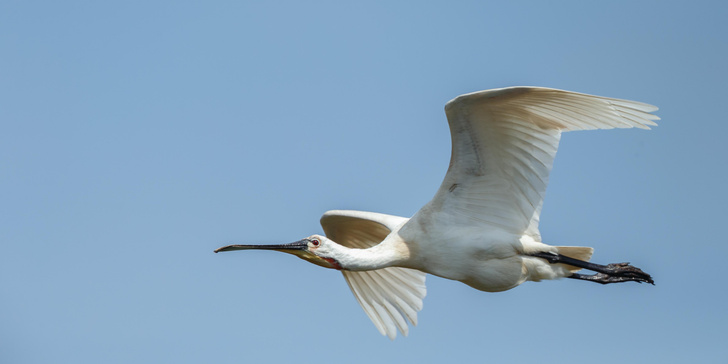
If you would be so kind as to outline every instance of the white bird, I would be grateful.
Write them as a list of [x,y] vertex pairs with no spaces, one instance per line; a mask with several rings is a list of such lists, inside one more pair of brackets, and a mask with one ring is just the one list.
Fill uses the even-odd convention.
[[[653,283],[651,276],[626,263],[599,265],[588,262],[594,249],[588,247],[553,246],[543,243],[538,227],[539,217],[550,172],[562,131],[637,127],[645,129],[655,125],[657,107],[643,103],[538,87],[509,87],[460,95],[445,105],[452,141],[451,161],[443,182],[433,199],[411,218],[369,212],[336,210],[326,212],[320,220],[326,236],[314,235],[290,244],[276,245],[229,245],[214,251],[265,249],[290,253],[315,264],[341,271],[359,303],[382,335],[395,339],[398,329],[404,336],[408,334],[408,321],[414,326],[426,292],[425,281],[426,273],[462,282],[479,290],[493,292],[509,290],[524,282],[567,277],[605,284],[630,281]],[[590,276],[575,272],[583,268],[596,272]]]

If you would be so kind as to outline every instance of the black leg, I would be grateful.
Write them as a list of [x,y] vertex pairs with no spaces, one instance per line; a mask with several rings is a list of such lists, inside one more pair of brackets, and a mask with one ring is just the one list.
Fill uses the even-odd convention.
[[566,278],[579,279],[604,284],[625,282],[632,281],[649,283],[654,285],[654,281],[650,275],[635,267],[627,263],[617,263],[605,265],[601,265],[572,258],[559,254],[547,252],[537,252],[529,255],[536,257],[546,259],[550,264],[562,263],[597,272],[597,274],[589,275],[574,273]]

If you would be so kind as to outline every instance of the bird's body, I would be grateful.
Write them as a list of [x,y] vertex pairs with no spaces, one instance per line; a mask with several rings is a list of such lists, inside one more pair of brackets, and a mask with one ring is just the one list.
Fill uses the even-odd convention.
[[[462,282],[479,290],[493,292],[508,290],[528,280],[535,281],[567,277],[605,283],[632,281],[653,283],[649,275],[625,263],[605,265],[588,263],[594,249],[586,247],[551,246],[543,243],[538,229],[539,217],[549,175],[562,131],[637,127],[647,129],[659,118],[651,114],[655,107],[641,103],[537,87],[512,87],[462,95],[449,102],[445,107],[452,138],[452,154],[449,168],[442,184],[432,200],[411,218],[361,211],[336,210],[325,213],[321,220],[326,236],[314,235],[295,243],[283,245],[231,245],[215,251],[258,249],[269,249],[287,252],[322,266],[341,270],[356,298],[382,334],[395,338],[397,329],[404,334],[408,333],[407,319],[415,325],[426,291],[424,282],[426,273]],[[593,276],[574,273],[583,268],[596,271]]]

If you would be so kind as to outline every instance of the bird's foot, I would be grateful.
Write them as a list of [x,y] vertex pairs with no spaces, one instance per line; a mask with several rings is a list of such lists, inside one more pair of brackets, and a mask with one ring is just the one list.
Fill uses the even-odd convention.
[[640,269],[631,265],[628,263],[615,263],[604,266],[603,271],[592,275],[587,275],[575,273],[568,277],[569,278],[591,281],[602,284],[617,283],[633,281],[640,283],[648,283],[654,285],[654,282],[651,276]]
[[626,279],[619,281],[635,281],[641,283],[649,283],[653,285],[655,284],[651,276],[640,269],[631,265],[628,263],[613,263],[607,265],[607,269],[612,271],[607,274],[614,278],[619,278]]
[[530,254],[533,256],[545,259],[550,263],[562,263],[594,271],[597,274],[589,275],[574,273],[567,278],[585,280],[603,284],[627,282],[632,281],[640,283],[648,283],[654,285],[654,282],[651,276],[640,269],[627,263],[615,263],[604,265],[583,261],[568,257],[558,254],[546,252],[541,252]]

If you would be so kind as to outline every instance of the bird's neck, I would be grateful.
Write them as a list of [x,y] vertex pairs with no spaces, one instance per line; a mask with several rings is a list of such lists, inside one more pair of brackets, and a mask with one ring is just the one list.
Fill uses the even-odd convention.
[[410,256],[407,247],[402,243],[396,239],[387,239],[374,247],[363,249],[355,249],[344,247],[338,261],[342,268],[346,270],[357,271],[363,271],[380,269],[392,266],[397,266],[404,262]]

